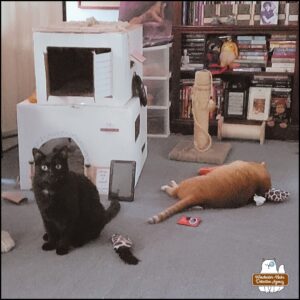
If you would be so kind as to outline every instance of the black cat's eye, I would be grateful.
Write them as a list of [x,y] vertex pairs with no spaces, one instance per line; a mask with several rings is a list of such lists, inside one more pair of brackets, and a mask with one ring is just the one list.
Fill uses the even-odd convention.
[[41,165],[41,169],[44,171],[47,171],[48,169],[47,165]]
[[62,168],[61,164],[57,164],[56,163],[55,168],[59,170],[60,169]]

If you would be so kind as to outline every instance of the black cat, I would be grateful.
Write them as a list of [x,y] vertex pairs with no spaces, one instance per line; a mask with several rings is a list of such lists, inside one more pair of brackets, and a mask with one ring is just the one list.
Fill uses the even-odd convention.
[[56,250],[57,255],[63,255],[68,253],[71,247],[79,247],[92,240],[98,237],[104,226],[116,216],[120,209],[120,203],[116,200],[112,201],[107,211],[101,203],[99,194],[97,188],[88,178],[83,175],[69,171],[68,164],[68,148],[65,146],[60,149],[54,148],[50,154],[45,154],[36,148],[32,149],[35,165],[35,173],[33,179],[33,190],[39,210],[41,214],[46,232],[42,238],[46,241],[41,248],[44,250]]

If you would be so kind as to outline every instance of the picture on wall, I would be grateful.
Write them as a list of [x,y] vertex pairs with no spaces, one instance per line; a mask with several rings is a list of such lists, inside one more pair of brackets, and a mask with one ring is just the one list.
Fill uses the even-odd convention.
[[84,9],[119,9],[120,3],[120,1],[78,1],[78,7]]
[[260,25],[277,25],[278,23],[278,5],[279,5],[278,1],[261,1],[261,10],[260,21]]
[[270,110],[271,94],[271,88],[265,87],[250,87],[249,90],[248,111],[247,119],[252,120],[259,120],[263,121],[268,119]]

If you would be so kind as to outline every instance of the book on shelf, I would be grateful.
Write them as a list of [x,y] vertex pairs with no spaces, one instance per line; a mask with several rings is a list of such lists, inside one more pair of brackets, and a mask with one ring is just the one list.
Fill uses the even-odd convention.
[[252,39],[250,40],[238,40],[238,44],[240,45],[243,44],[248,44],[252,45],[255,44],[260,45],[264,45],[266,44],[266,40],[258,40]]
[[279,1],[278,8],[278,25],[285,25],[286,13],[286,1]]
[[271,67],[283,67],[292,68],[296,65],[294,63],[290,63],[284,62],[285,63],[279,62],[273,62],[272,60],[272,64]]
[[261,7],[261,1],[253,1],[252,6],[252,12],[250,25],[260,25]]
[[250,50],[246,49],[239,49],[240,56],[241,55],[249,55],[254,56],[258,55],[262,56],[266,56],[268,55],[268,51],[265,49],[260,49],[253,51],[255,50],[248,49]]
[[[275,18],[270,24],[289,25],[294,25],[298,24],[298,20],[299,2],[297,1],[223,1],[216,1],[215,3],[212,1],[182,1],[182,25],[190,25],[194,26],[211,25],[212,21],[217,17],[221,24],[226,24],[228,16],[236,16],[236,26],[242,25],[246,26],[253,25],[263,25],[262,17],[265,11],[264,7],[269,3],[271,2]],[[265,15],[270,16],[269,10]]]
[[285,25],[296,25],[298,24],[299,12],[299,2],[297,1],[290,1],[286,3],[286,19]]
[[219,3],[221,4],[217,4],[217,13],[219,17],[219,19],[222,23],[226,22],[228,16],[232,15],[236,15],[236,6],[235,4]]
[[266,70],[264,71],[269,72],[281,72],[294,73],[295,69],[294,67],[266,67]]
[[236,68],[237,67],[233,68],[232,67],[232,71],[237,72],[261,72],[262,70],[262,68],[260,67],[238,67]]
[[237,41],[250,40],[250,41],[253,40],[257,40],[266,41],[266,36],[262,35],[263,36],[251,35],[238,35],[237,37]]
[[254,50],[259,49],[266,49],[266,45],[264,44],[239,44],[238,47],[240,49],[254,49],[252,50],[256,49]]
[[282,62],[291,63],[295,63],[296,58],[295,57],[291,58],[283,57],[272,57],[272,62]]
[[297,39],[297,35],[295,34],[287,34],[289,33],[283,34],[277,34],[273,33],[271,36],[271,41],[277,41],[277,40],[281,41],[285,41],[289,40],[292,41]]
[[218,15],[217,12],[217,8],[218,6],[214,4],[205,4],[203,7],[203,25],[208,25],[212,22],[214,17]]
[[241,55],[241,53],[238,57],[238,59],[239,59],[243,61],[245,60],[254,61],[260,60],[261,61],[265,61],[267,57],[267,55]]
[[180,104],[179,109],[180,107],[179,117],[182,119],[191,119],[192,117],[192,108],[191,110],[192,102],[191,94],[193,83],[194,85],[194,79],[182,79],[180,82],[180,99],[179,97]]
[[191,63],[183,65],[182,65],[180,69],[182,71],[191,71],[200,70],[204,69],[204,63]]
[[254,4],[246,3],[237,3],[236,6],[236,13],[237,25],[244,25],[246,26],[251,24],[251,20],[252,6]]

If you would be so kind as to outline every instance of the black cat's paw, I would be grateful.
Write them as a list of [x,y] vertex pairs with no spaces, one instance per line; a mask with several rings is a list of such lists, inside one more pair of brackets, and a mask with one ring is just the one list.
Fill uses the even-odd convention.
[[68,254],[69,250],[70,249],[66,248],[60,247],[62,248],[57,248],[56,250],[56,254],[59,255],[64,255]]
[[45,251],[50,251],[55,249],[55,247],[56,249],[55,244],[47,242],[42,245],[42,249]]
[[82,247],[85,243],[83,240],[79,239],[74,239],[72,242],[72,246],[76,248]]
[[43,240],[46,241],[50,240],[49,239],[48,235],[46,232],[43,236]]

